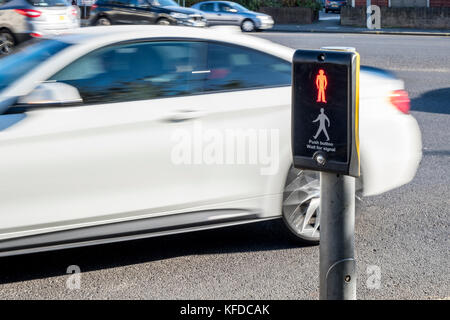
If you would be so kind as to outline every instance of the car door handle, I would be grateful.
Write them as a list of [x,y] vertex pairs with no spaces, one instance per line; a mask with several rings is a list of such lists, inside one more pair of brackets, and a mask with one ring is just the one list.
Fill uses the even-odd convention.
[[168,122],[179,122],[196,119],[201,117],[205,114],[202,110],[196,109],[183,109],[185,110],[180,110],[175,112],[167,117],[164,118],[163,121]]

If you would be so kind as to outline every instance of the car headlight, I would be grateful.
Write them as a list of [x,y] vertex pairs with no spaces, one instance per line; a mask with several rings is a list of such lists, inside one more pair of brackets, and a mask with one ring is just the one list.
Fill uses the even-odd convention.
[[261,16],[258,16],[256,17],[262,21],[270,21],[271,19],[271,17],[267,16],[259,15]]
[[172,13],[169,15],[176,19],[184,19],[188,18],[188,15],[186,14],[174,12],[175,13]]

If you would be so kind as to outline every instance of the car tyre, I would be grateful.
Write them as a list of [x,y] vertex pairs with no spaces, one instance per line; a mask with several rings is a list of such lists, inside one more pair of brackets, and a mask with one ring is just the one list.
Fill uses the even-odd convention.
[[291,167],[287,176],[283,196],[282,217],[290,238],[292,240],[298,244],[317,245],[320,239],[320,182],[319,173],[314,171],[302,170]]
[[16,43],[15,42],[14,36],[7,30],[0,30],[0,56],[10,54],[13,50]]
[[156,23],[158,25],[170,25],[170,21],[168,19],[163,18],[159,19]]
[[98,26],[108,26],[112,24],[111,20],[106,17],[102,16],[103,17],[100,17],[96,20],[95,25]]
[[245,19],[241,24],[241,30],[244,32],[252,32],[256,30],[255,25],[253,21],[248,19]]

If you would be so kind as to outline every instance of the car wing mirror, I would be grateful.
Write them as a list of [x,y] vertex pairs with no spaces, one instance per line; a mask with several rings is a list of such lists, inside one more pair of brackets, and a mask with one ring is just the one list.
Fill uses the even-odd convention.
[[35,108],[45,107],[46,108],[50,107],[71,106],[79,104],[83,101],[79,93],[78,89],[68,84],[61,82],[44,82],[39,85],[32,91],[27,95],[19,98],[17,104],[28,107]]

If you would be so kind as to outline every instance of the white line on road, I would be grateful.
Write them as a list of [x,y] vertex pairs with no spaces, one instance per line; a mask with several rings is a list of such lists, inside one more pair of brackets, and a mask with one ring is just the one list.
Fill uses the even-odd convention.
[[414,69],[403,67],[386,67],[386,69],[396,71],[402,71],[421,72],[433,72],[446,73],[450,73],[450,69],[432,69],[426,68],[418,69]]

